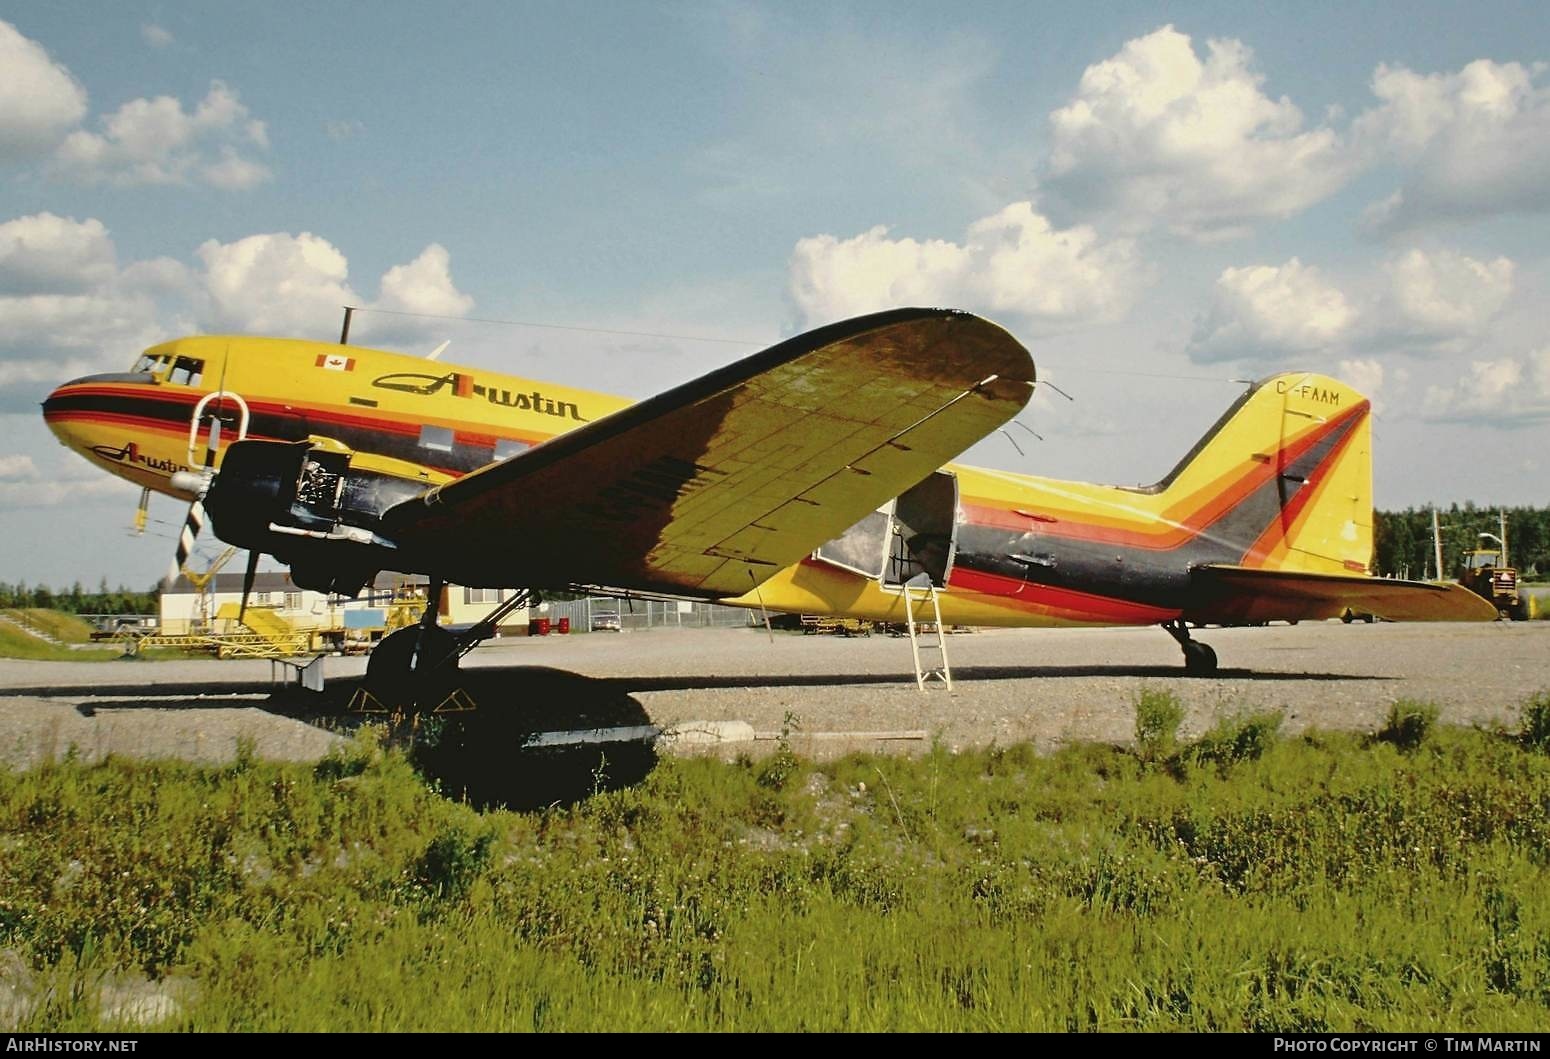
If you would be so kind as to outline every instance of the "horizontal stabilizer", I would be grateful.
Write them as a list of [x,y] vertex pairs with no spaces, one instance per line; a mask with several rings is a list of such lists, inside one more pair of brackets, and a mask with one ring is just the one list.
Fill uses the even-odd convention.
[[1498,616],[1495,606],[1457,583],[1438,584],[1355,575],[1325,574],[1220,565],[1202,565],[1191,570],[1192,599],[1183,616],[1186,621],[1205,623],[1230,623],[1278,620],[1318,620],[1341,616],[1347,610],[1393,621],[1492,621]]

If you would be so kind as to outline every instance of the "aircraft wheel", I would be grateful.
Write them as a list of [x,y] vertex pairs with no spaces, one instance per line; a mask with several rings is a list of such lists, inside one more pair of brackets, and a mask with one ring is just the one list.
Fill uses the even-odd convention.
[[1194,640],[1184,645],[1185,665],[1186,674],[1192,676],[1210,676],[1216,673],[1218,664],[1215,651],[1208,645]]
[[[380,642],[368,658],[365,685],[372,695],[389,708],[421,706],[434,709],[451,689],[457,672],[456,639],[449,631],[436,626],[428,627],[412,626],[395,631]],[[417,654],[422,654],[435,667],[417,670],[415,665]]]

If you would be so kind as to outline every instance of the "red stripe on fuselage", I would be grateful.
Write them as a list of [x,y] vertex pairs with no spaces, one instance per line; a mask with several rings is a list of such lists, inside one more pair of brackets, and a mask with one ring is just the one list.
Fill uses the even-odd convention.
[[1178,618],[1182,611],[1176,608],[1166,608],[1065,588],[1030,582],[1015,578],[959,566],[953,569],[948,578],[949,589],[980,593],[993,598],[999,604],[1012,606],[1032,612],[1042,612],[1074,622],[1145,625],[1160,623]]

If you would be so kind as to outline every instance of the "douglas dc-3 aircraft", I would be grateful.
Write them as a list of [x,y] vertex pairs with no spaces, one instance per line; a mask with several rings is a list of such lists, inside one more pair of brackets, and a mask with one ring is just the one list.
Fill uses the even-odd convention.
[[[1349,609],[1395,620],[1493,620],[1494,608],[1464,588],[1372,577],[1370,402],[1338,380],[1307,373],[1278,374],[1251,386],[1161,482],[1137,488],[1064,482],[946,462],[1017,415],[1037,384],[1031,355],[1003,329],[970,313],[901,308],[821,327],[640,403],[392,352],[304,341],[250,337],[189,337],[149,348],[128,373],[87,376],[62,385],[45,400],[43,417],[60,440],[97,466],[157,492],[193,501],[179,554],[184,558],[205,511],[221,540],[250,550],[249,581],[260,553],[287,563],[298,586],[355,595],[383,569],[430,576],[434,601],[444,585],[609,592],[703,599],[780,611],[903,621],[906,584],[935,586],[943,622],[987,626],[1161,625],[1181,644],[1189,674],[1214,673],[1215,652],[1190,636],[1190,626],[1335,617]],[[370,659],[367,687],[398,702],[424,700],[493,621],[460,636],[439,626],[430,605],[421,624],[385,638]]]

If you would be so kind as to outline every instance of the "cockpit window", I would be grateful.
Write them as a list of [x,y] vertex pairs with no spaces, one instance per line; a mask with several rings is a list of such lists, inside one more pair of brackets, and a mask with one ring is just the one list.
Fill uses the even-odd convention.
[[200,382],[204,365],[202,360],[185,356],[178,356],[168,353],[145,353],[140,356],[131,369],[133,373],[149,373],[161,381],[188,386],[196,386]]
[[203,371],[204,361],[183,356],[179,356],[174,361],[168,381],[178,385],[196,386],[199,382]]

